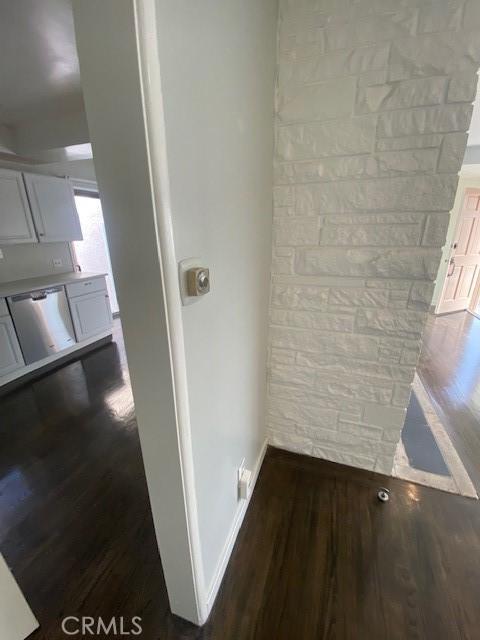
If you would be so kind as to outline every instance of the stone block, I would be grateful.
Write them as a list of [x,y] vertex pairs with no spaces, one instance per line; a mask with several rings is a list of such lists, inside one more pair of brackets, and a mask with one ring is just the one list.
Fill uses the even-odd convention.
[[432,299],[434,287],[434,283],[430,282],[414,282],[411,289],[409,297],[408,306],[409,308],[428,311],[430,307]]
[[324,287],[274,284],[272,287],[271,300],[272,306],[287,308],[291,308],[307,310],[322,310],[326,308],[329,300],[329,289]]
[[281,349],[272,348],[270,349],[269,360],[270,364],[275,365],[294,365],[296,357],[295,356],[295,352]]
[[362,224],[361,219],[364,216],[359,216],[359,221],[357,225],[327,225],[322,229],[320,245],[347,246],[410,246],[419,244],[422,229],[419,224],[389,225]]
[[375,156],[378,166],[378,176],[390,176],[410,174],[416,174],[430,172],[434,172],[436,168],[438,153],[437,148],[428,148],[424,149],[418,149],[378,152]]
[[306,455],[312,455],[312,443],[309,438],[293,433],[286,433],[282,431],[277,431],[270,428],[268,433],[270,445],[274,446],[294,452]]
[[478,0],[468,0],[465,7],[464,18],[464,25],[465,29],[471,30],[475,30],[480,29],[480,6]]
[[352,332],[354,327],[354,316],[350,313],[343,314],[338,312],[332,313],[305,311],[293,311],[281,309],[272,309],[271,314],[271,320],[272,324],[289,326],[290,327],[308,328],[318,330],[329,331]]
[[377,362],[371,362],[349,358],[321,354],[305,353],[297,353],[296,361],[299,365],[310,367],[323,374],[336,374],[352,378],[364,379],[365,378],[379,378],[385,380],[395,380],[410,383],[412,378],[412,372],[411,367],[395,365],[394,366]]
[[418,33],[429,33],[451,31],[456,31],[461,24],[463,9],[463,3],[458,0],[442,0],[439,2],[428,2],[425,6],[420,9],[418,28]]
[[291,248],[278,248],[278,247],[274,249],[272,257],[272,272],[276,274],[288,274],[293,273],[293,268],[294,250]]
[[298,185],[296,189],[296,211],[299,216],[304,216],[313,212],[324,213],[338,213],[354,211],[362,212],[375,211],[449,211],[453,206],[458,180],[457,176],[420,175],[408,177],[397,177],[388,179],[356,181],[344,181],[338,183]]
[[296,274],[327,276],[327,275],[344,276],[399,278],[408,278],[426,280],[433,280],[436,275],[441,254],[439,250],[427,248],[405,249],[371,248],[341,248],[322,247],[318,248],[301,248],[296,251],[295,260],[295,270]]
[[313,456],[337,463],[368,470],[373,470],[375,463],[375,458],[357,455],[356,453],[349,453],[341,451],[336,448],[327,448],[323,446],[316,445],[311,447],[310,452]]
[[376,157],[371,155],[356,155],[350,156],[332,157],[314,161],[286,163],[276,163],[275,168],[275,182],[278,184],[297,184],[315,182],[320,182],[338,180],[348,178],[374,177],[379,175],[378,161]]
[[343,397],[332,397],[319,395],[307,387],[296,387],[277,384],[270,382],[269,387],[270,398],[272,402],[277,398],[293,401],[300,404],[329,409],[333,409],[344,412],[348,412],[351,415],[356,417],[360,420],[363,410],[362,403],[348,400]]
[[358,90],[356,106],[357,113],[365,113],[422,106],[435,105],[442,103],[445,95],[448,78],[440,77],[431,77],[433,78],[407,80],[400,82],[362,87]]
[[275,245],[280,246],[299,246],[318,245],[319,241],[319,223],[317,218],[275,218],[273,228],[273,236]]
[[424,135],[406,135],[401,137],[379,138],[376,143],[376,149],[379,151],[395,151],[421,149],[439,149],[444,137],[440,134],[426,134]]
[[419,311],[409,310],[397,309],[358,309],[357,316],[356,326],[359,332],[364,333],[372,333],[378,335],[384,335],[399,336],[415,338],[420,338],[426,318],[425,313]]
[[447,97],[448,102],[473,102],[477,91],[478,75],[474,70],[470,70],[470,71],[453,75],[450,79],[450,82]]
[[278,100],[278,116],[281,122],[317,121],[343,117],[351,114],[355,96],[356,86],[354,77],[324,82],[320,84],[297,87],[291,91],[281,93]]
[[374,290],[363,288],[353,288],[332,288],[330,291],[328,300],[331,305],[340,305],[356,307],[385,307],[388,303],[388,292],[381,290]]
[[276,347],[301,351],[362,358],[376,360],[378,352],[378,346],[377,342],[373,337],[360,335],[329,333],[323,333],[315,331],[275,326],[272,326],[270,333],[271,344]]
[[364,153],[368,153],[372,150],[375,136],[376,116],[361,116],[338,121],[305,123],[278,127],[277,134],[276,157],[280,160],[308,160],[333,156],[340,156]]
[[450,217],[450,213],[437,213],[427,216],[426,222],[422,240],[422,245],[432,247],[443,247],[445,243]]
[[472,109],[472,105],[463,103],[396,111],[380,114],[377,133],[380,138],[387,137],[409,136],[435,133],[464,132],[468,130],[470,124]]
[[405,409],[396,407],[383,405],[372,403],[364,403],[364,412],[362,420],[366,424],[379,427],[386,431],[393,429],[397,431],[402,429],[405,421],[406,413]]
[[306,424],[332,430],[336,429],[338,417],[338,411],[319,407],[305,405],[277,398],[270,403],[269,411],[271,416],[288,420],[297,424]]
[[389,404],[392,397],[393,388],[390,381],[370,380],[358,381],[358,379],[349,378],[344,376],[324,375],[323,372],[318,372],[315,385],[316,390],[320,395],[334,396],[338,396],[357,401],[369,401],[381,404]]
[[389,70],[389,80],[398,80],[409,79],[413,77],[426,77],[476,71],[480,62],[480,40],[475,32],[470,33],[460,32],[446,32],[442,33],[428,34],[421,36],[400,38],[392,42]]
[[296,366],[277,364],[272,363],[270,367],[270,380],[278,384],[282,383],[290,385],[297,385],[309,387],[313,387],[315,380],[315,373],[312,369]]
[[382,69],[387,66],[389,49],[388,44],[377,45],[351,49],[351,48],[333,52],[312,58],[293,62],[285,62],[279,66],[279,85],[280,89],[294,85],[315,83],[344,76],[359,75],[371,70]]
[[414,8],[407,8],[396,12],[384,15],[380,14],[372,14],[351,22],[339,22],[325,29],[326,51],[343,49],[360,45],[386,41],[415,33],[418,10]]
[[457,174],[460,170],[462,166],[466,148],[468,133],[460,133],[445,134],[441,149],[438,164],[438,172],[443,173],[452,173]]
[[338,429],[339,433],[362,437],[371,440],[382,440],[383,429],[378,427],[355,423],[342,421],[340,420],[338,425]]
[[294,206],[295,202],[295,191],[293,187],[285,186],[275,186],[273,190],[273,199],[275,207],[290,207]]
[[411,386],[397,383],[395,386],[392,401],[394,405],[402,407],[408,407],[411,391]]

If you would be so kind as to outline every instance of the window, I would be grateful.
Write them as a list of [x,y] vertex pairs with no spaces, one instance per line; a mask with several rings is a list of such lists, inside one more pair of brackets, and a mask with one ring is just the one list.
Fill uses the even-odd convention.
[[75,241],[71,243],[75,263],[80,267],[81,271],[92,272],[103,272],[107,274],[106,278],[111,307],[114,314],[118,314],[119,310],[113,277],[100,199],[98,193],[81,190],[75,190],[75,200],[83,235],[83,241]]

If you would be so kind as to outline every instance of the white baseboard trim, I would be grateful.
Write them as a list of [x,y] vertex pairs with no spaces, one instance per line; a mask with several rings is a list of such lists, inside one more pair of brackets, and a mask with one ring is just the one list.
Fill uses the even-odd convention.
[[268,444],[267,437],[263,443],[258,456],[252,473],[250,497],[246,500],[240,502],[237,509],[231,528],[224,545],[213,577],[207,595],[207,618],[210,613],[214,603],[223,579],[237,536],[243,522],[245,514],[248,508],[251,497],[264,459]]

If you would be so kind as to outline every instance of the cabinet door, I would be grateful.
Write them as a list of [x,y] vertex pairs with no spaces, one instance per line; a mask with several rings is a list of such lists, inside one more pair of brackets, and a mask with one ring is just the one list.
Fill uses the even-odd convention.
[[24,366],[24,362],[21,350],[18,341],[12,320],[9,316],[0,317],[0,377],[10,373]]
[[71,309],[73,322],[77,339],[79,342],[107,330],[111,328],[112,322],[112,317],[107,290],[103,290],[89,294],[76,297],[69,300]]
[[0,169],[0,244],[35,243],[37,242],[35,231],[22,175],[20,172],[3,169]]
[[68,179],[59,177],[29,174],[24,174],[25,183],[36,229],[40,242],[55,242],[79,240],[83,239],[72,186]]

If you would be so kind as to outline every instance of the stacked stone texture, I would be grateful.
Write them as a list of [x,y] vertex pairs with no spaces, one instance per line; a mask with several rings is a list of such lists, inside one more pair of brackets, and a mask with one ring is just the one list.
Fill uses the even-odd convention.
[[273,252],[270,321],[268,430],[271,444],[357,467],[390,473],[407,406],[425,324],[466,143],[480,63],[480,0],[280,0],[276,121]]

